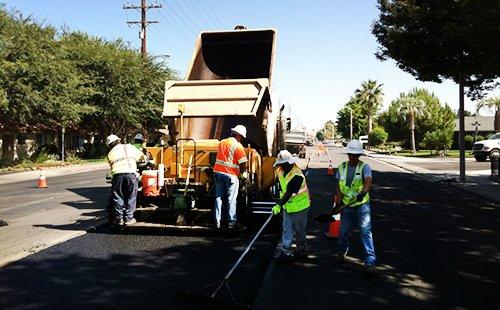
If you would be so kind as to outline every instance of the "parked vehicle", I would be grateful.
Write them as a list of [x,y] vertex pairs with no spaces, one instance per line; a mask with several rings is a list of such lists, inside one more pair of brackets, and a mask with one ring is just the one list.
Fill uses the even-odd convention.
[[500,133],[495,133],[497,134],[494,134],[489,138],[485,140],[479,141],[473,144],[473,154],[476,160],[477,161],[481,162],[486,161],[486,160],[492,153],[496,152],[500,152]]
[[289,132],[285,133],[284,142],[285,140],[285,148],[291,153],[299,157],[300,158],[305,158],[306,156],[306,143],[307,145],[306,136],[306,132],[302,130],[292,130]]

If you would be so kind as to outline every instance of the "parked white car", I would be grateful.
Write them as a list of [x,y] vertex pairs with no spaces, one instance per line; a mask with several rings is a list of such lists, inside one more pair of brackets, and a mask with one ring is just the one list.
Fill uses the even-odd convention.
[[477,161],[481,162],[486,160],[492,153],[496,152],[500,153],[500,133],[496,133],[486,140],[479,141],[473,144],[473,154],[476,160]]
[[359,135],[359,140],[361,143],[363,147],[364,148],[368,143],[368,135],[361,135],[360,137]]

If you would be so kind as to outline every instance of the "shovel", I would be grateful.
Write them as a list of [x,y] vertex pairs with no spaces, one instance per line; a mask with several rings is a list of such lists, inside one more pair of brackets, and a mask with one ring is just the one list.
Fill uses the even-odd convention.
[[315,217],[314,220],[320,223],[332,222],[335,221],[334,215],[338,214],[344,209],[350,205],[350,204],[345,205],[341,203],[337,205],[335,201],[333,207],[330,211],[321,214]]

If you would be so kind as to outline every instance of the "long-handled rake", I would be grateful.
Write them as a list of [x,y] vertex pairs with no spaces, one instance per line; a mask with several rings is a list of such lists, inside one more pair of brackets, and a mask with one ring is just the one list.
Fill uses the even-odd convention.
[[[251,306],[246,304],[240,303],[235,299],[228,282],[233,273],[242,261],[250,249],[272,219],[273,215],[272,212],[265,222],[245,249],[236,262],[222,280],[216,282],[200,288],[194,291],[178,290],[176,292],[178,298],[206,305],[219,306],[223,308],[250,308]],[[232,301],[227,301],[217,298],[218,294],[223,287],[226,287]],[[207,289],[215,288],[209,296],[200,293],[200,292]]]

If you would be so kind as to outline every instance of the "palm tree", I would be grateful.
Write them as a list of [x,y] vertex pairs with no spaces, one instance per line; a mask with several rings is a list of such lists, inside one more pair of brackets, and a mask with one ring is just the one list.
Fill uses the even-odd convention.
[[483,108],[483,107],[487,107],[491,110],[495,110],[494,130],[496,133],[500,132],[500,97],[498,96],[495,96],[479,101],[476,108],[476,114],[478,114],[479,110]]
[[360,103],[366,110],[368,123],[368,134],[370,134],[372,130],[373,126],[373,117],[377,112],[381,108],[383,100],[382,84],[377,84],[377,80],[370,80],[370,79],[362,83],[361,88],[355,90],[355,97],[356,101]]
[[398,108],[398,112],[404,115],[408,122],[411,134],[410,140],[411,144],[412,154],[416,154],[415,133],[415,121],[416,117],[426,114],[426,106],[425,101],[417,96],[413,95],[406,95],[402,94],[397,100]]

